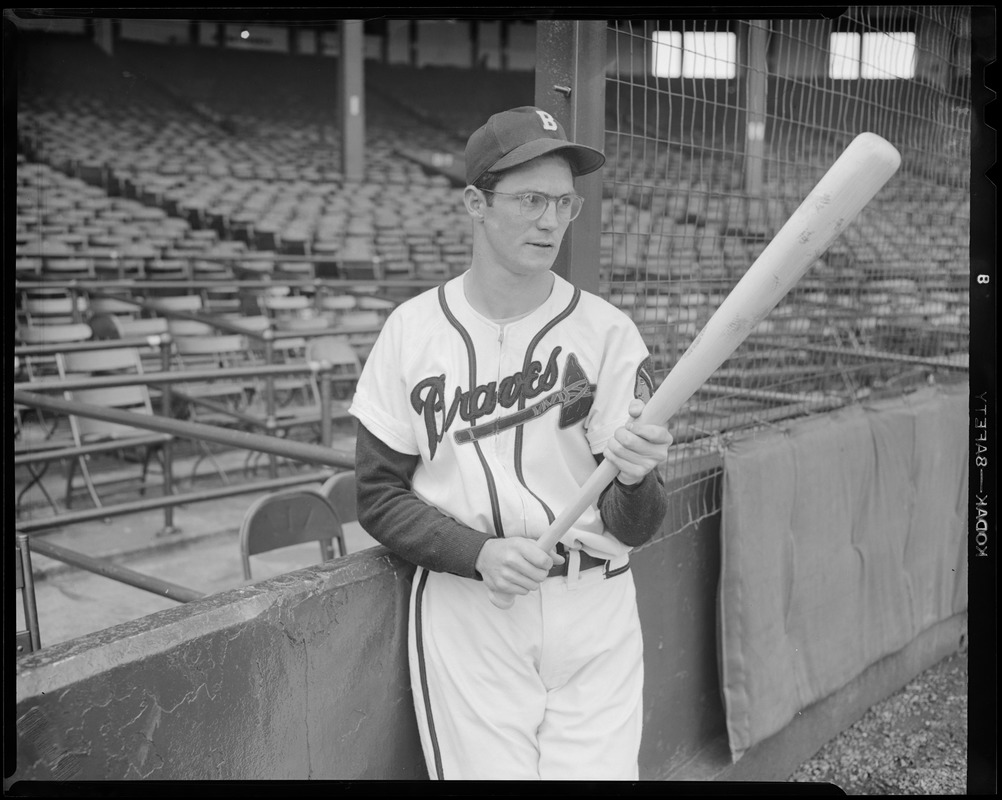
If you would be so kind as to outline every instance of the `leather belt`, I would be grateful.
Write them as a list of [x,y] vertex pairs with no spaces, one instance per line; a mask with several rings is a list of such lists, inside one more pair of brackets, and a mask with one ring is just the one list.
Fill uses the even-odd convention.
[[[564,563],[559,565],[554,565],[548,572],[549,577],[567,576],[571,557],[569,551],[562,543],[558,543],[556,547],[558,554],[563,555],[565,559]],[[578,550],[580,561],[579,571],[583,571],[598,566],[604,566],[608,564],[608,560],[599,558],[591,555],[583,550]]]

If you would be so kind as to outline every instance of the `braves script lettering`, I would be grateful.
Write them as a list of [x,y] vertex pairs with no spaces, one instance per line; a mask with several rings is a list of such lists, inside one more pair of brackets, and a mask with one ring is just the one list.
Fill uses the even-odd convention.
[[464,391],[458,385],[453,392],[451,401],[446,408],[447,389],[445,375],[436,376],[423,379],[413,389],[410,396],[412,406],[417,413],[423,417],[428,436],[430,457],[434,457],[438,445],[454,422],[457,415],[463,420],[473,424],[479,419],[493,413],[498,405],[506,409],[523,400],[529,400],[553,388],[558,378],[557,358],[562,348],[558,346],[552,350],[545,368],[539,361],[532,361],[524,372],[517,372],[502,379]]

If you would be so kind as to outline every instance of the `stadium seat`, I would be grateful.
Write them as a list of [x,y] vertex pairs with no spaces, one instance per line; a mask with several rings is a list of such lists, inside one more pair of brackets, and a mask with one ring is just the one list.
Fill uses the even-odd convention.
[[381,312],[373,309],[355,309],[341,314],[332,333],[345,334],[363,362],[366,359],[378,336],[379,330],[385,318]]
[[170,332],[170,321],[163,317],[147,318],[136,318],[125,315],[109,314],[105,314],[92,317],[90,323],[96,338],[127,338],[143,336],[148,337]]
[[[213,314],[222,314],[239,311],[241,307],[240,290],[235,286],[221,284],[203,288],[201,292],[204,311]],[[223,274],[218,274],[213,277],[233,277]]]
[[135,318],[142,310],[141,303],[124,297],[97,296],[89,298],[87,311],[93,316],[102,315],[114,315],[125,318]]
[[[17,326],[16,331],[17,338],[25,345],[54,345],[72,342],[81,342],[92,338],[94,332],[88,323],[76,322],[40,325],[22,324]],[[24,357],[27,380],[40,380],[47,376],[53,376],[57,374],[54,357],[50,355],[30,355]]]
[[[69,419],[75,447],[102,445],[99,452],[118,451],[126,454],[138,449],[142,454],[140,495],[145,492],[149,462],[154,453],[162,457],[162,444],[171,439],[170,435],[150,431],[120,423],[96,419],[77,414],[70,414]],[[98,378],[113,375],[141,375],[143,370],[139,352],[134,348],[122,348],[60,353],[56,357],[60,377],[65,380],[86,377]],[[66,391],[67,398],[79,402],[139,414],[154,415],[149,392],[145,384],[131,385]],[[69,459],[65,505],[70,509],[74,488],[73,483],[78,466],[88,492],[96,507],[103,505],[88,465],[91,455],[78,455]]]
[[[233,379],[186,381],[184,371],[208,371],[237,367],[249,363],[249,345],[247,336],[240,334],[204,334],[184,335],[173,332],[182,330],[179,323],[192,321],[173,320],[172,342],[179,382],[172,385],[172,393],[178,404],[178,411],[193,422],[242,429],[247,425],[242,418],[250,398],[260,390],[259,381],[252,379]],[[201,458],[208,459],[214,466],[221,480],[228,484],[228,478],[207,442],[198,439],[198,445],[203,454],[192,467],[191,478],[195,478]]]
[[18,255],[15,259],[15,278],[19,280],[37,280],[41,277],[42,263],[42,258],[24,256]]
[[[308,361],[315,362],[327,361],[335,367],[335,374],[348,378],[357,378],[361,372],[362,364],[356,349],[352,345],[349,339],[343,336],[329,335],[312,338],[307,343],[305,356]],[[344,402],[340,410],[346,418],[348,403],[353,393],[353,384],[349,381],[335,383],[332,390],[334,397]],[[316,396],[319,400],[319,388],[315,386]],[[331,413],[337,416],[338,408],[334,408]]]
[[25,323],[32,326],[46,326],[56,324],[73,324],[83,322],[82,318],[88,307],[87,299],[82,296],[77,297],[75,303],[72,295],[68,292],[60,295],[38,295],[26,294],[23,299],[22,310]]
[[318,304],[321,311],[330,321],[332,325],[337,325],[340,319],[342,314],[356,309],[358,304],[355,296],[350,294],[330,294],[324,293],[319,295],[318,300]]
[[179,294],[156,297],[150,300],[150,306],[158,313],[170,318],[171,312],[196,313],[203,309],[202,297],[198,294]]
[[338,542],[339,556],[346,553],[344,535],[338,515],[325,497],[314,489],[292,489],[269,494],[254,501],[244,514],[239,533],[239,543],[245,581],[252,579],[250,556],[312,541],[319,541],[321,561],[335,559],[334,540]]
[[[330,404],[331,422],[346,422],[354,419],[348,414],[354,383],[362,370],[357,353],[344,336],[307,336],[301,339],[275,339],[275,345],[281,345],[284,341],[294,343],[296,348],[274,351],[275,363],[299,363],[305,365],[327,361],[333,368]],[[311,430],[314,440],[320,441],[323,425],[320,380],[317,373],[311,369],[307,374],[274,378],[276,404],[274,415],[278,433],[284,435],[293,428]],[[247,411],[262,418],[267,415],[262,391],[248,407]],[[252,454],[246,462],[250,465],[259,460],[260,454]]]
[[[92,317],[89,322],[96,339],[125,339],[143,337],[147,338],[147,345],[137,347],[144,371],[151,372],[163,370],[163,358],[159,341],[156,337],[169,332],[168,320],[162,317],[138,318],[124,314],[100,314]],[[159,388],[155,388],[150,390],[153,397],[160,394]]]
[[73,257],[65,258],[44,258],[41,273],[42,280],[59,281],[68,281],[76,279],[88,279],[96,277],[94,262],[92,258]]
[[[18,423],[18,450],[30,450],[44,447],[50,449],[68,443],[71,435],[65,415],[15,406],[15,418]],[[81,342],[91,339],[93,335],[92,328],[86,322],[35,326],[25,324],[17,326],[16,335],[23,345],[56,345],[73,342]],[[55,354],[30,354],[19,358],[18,378],[28,382],[59,379],[59,373]],[[29,469],[35,477],[40,476],[45,470],[44,464],[39,472]],[[29,414],[35,418],[37,425],[28,423]]]
[[276,265],[276,273],[296,278],[305,279],[311,279],[317,276],[314,264],[308,261],[282,261]]
[[363,531],[358,520],[357,505],[355,471],[345,471],[334,474],[322,484],[320,492],[328,501],[334,509],[338,517],[343,533],[353,527]]
[[190,262],[183,259],[165,259],[153,258],[145,264],[145,277],[151,281],[167,281],[186,280],[192,277]]
[[209,337],[217,335],[215,326],[208,322],[198,320],[183,318],[166,318],[167,329],[174,338],[207,336]]
[[282,329],[284,323],[313,316],[314,304],[312,298],[299,294],[285,294],[265,293],[258,296],[258,301],[262,310],[273,322],[276,328]]

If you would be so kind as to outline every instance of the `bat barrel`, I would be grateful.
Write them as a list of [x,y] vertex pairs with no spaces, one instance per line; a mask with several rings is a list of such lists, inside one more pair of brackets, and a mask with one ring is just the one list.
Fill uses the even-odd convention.
[[900,166],[901,156],[889,142],[874,133],[862,133],[855,138],[820,180],[731,291],[692,342],[646,407],[644,421],[664,424],[736,349],[762,320],[786,295],[854,219]]
[[[755,261],[705,325],[648,402],[639,420],[644,423],[665,424],[747,337],[752,330],[785,296],[899,168],[902,156],[889,142],[874,133],[864,132],[855,137]],[[537,542],[544,551],[550,551],[587,508],[598,499],[618,472],[609,461],[603,461]],[[499,598],[494,601],[500,607],[508,607],[511,603]]]
[[[899,168],[902,156],[887,140],[871,132],[864,132],[854,138],[732,290],[652,396],[640,418],[643,423],[666,424],[683,405],[747,337],[754,328],[784,297]],[[604,461],[538,541],[545,551],[552,548],[616,475],[616,469]]]

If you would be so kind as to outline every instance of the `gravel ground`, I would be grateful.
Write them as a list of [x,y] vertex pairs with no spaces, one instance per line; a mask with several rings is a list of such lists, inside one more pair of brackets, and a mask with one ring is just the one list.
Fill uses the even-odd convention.
[[810,760],[802,765],[788,780],[830,782],[851,795],[966,795],[967,770],[968,658],[963,649],[918,676],[897,693],[869,709],[859,721],[827,744]]

